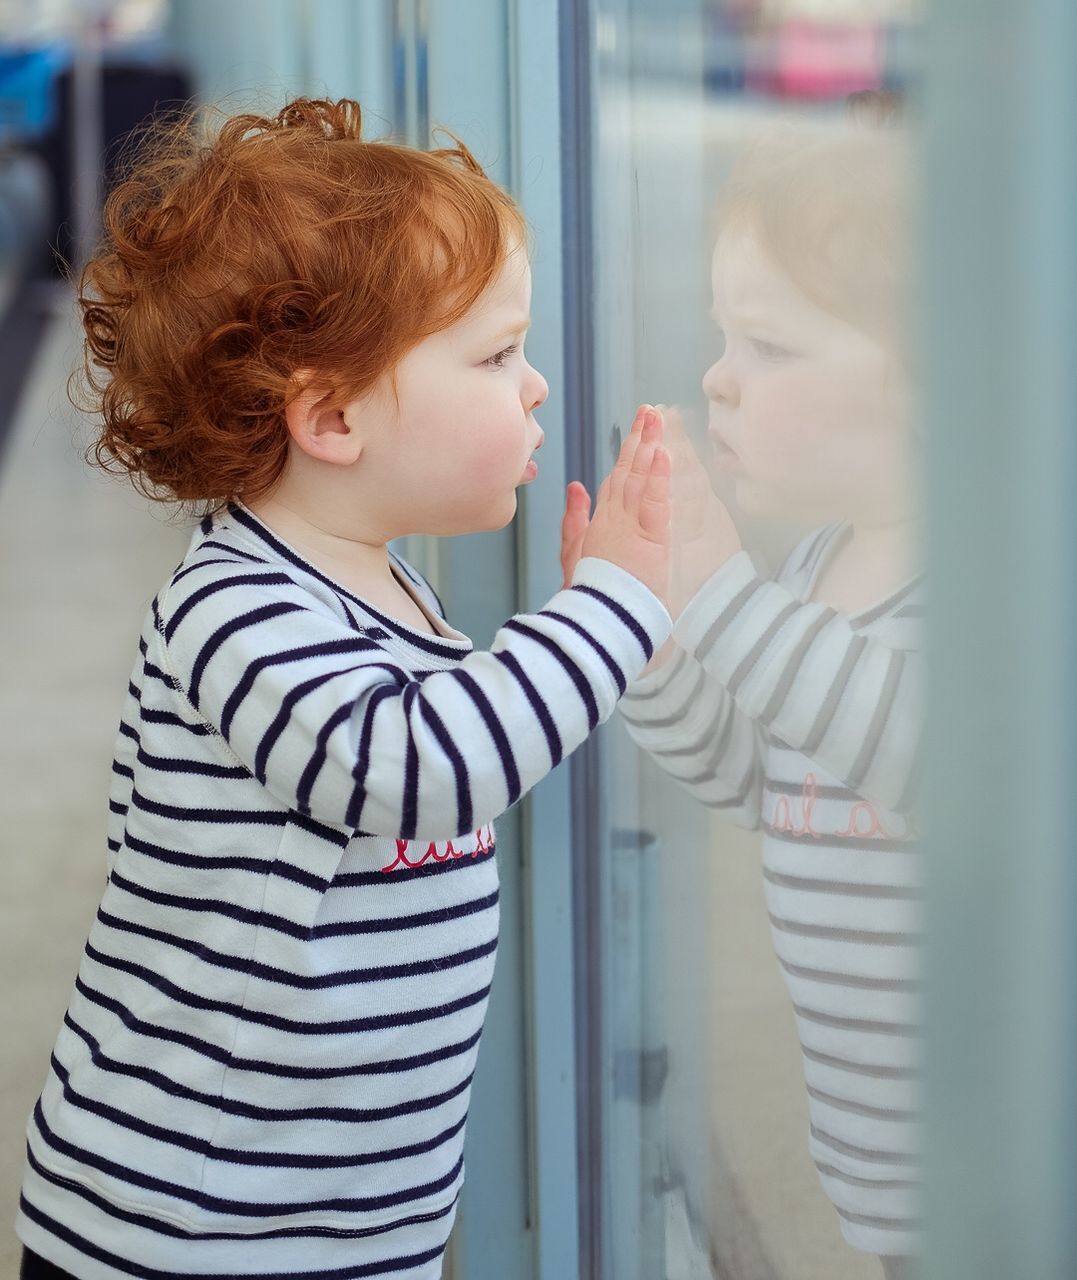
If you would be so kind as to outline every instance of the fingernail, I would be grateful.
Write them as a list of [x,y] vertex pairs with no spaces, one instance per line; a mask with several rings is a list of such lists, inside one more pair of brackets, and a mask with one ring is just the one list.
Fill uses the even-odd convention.
[[657,421],[657,415],[653,409],[648,409],[644,416],[644,427],[647,428],[654,426]]

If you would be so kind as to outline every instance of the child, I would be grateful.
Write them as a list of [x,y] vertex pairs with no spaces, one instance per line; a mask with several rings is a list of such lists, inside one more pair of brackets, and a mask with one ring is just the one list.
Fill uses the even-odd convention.
[[[814,524],[772,581],[762,581],[674,415],[665,415],[674,468],[673,636],[619,705],[629,734],[681,785],[732,822],[763,831],[763,875],[774,944],[794,1005],[809,1097],[811,1154],[849,1243],[882,1256],[886,1275],[899,1275],[915,1243],[917,1167],[916,1024],[918,901],[921,871],[914,816],[924,586],[915,568],[917,519],[912,479],[916,457],[907,366],[901,344],[905,173],[900,134],[843,129],[834,136],[776,135],[745,157],[726,194],[712,272],[716,311],[725,339],[724,353],[703,378],[718,466],[735,477],[737,502],[746,513]],[[571,575],[576,545],[586,531],[587,493],[572,485],[563,528],[564,568]]]
[[27,1275],[68,1274],[91,1280],[136,1276],[437,1277],[461,1185],[469,1091],[493,970],[499,907],[493,822],[610,716],[621,693],[668,635],[669,466],[657,413],[644,405],[603,491],[570,586],[537,612],[510,618],[484,653],[447,622],[435,592],[386,542],[408,533],[450,534],[505,526],[544,436],[533,417],[548,388],[522,354],[531,296],[522,215],[463,147],[429,153],[361,139],[358,104],[296,99],[273,119],[240,115],[208,142],[179,129],[108,200],[105,244],[87,270],[95,297],[80,296],[90,352],[108,371],[97,460],[123,467],[149,494],[202,507],[187,554],[150,604],[119,729],[109,809],[108,880],[29,1132],[19,1223]]

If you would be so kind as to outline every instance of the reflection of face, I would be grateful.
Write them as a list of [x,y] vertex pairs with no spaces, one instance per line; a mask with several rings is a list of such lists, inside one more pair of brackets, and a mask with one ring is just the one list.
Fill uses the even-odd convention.
[[[364,473],[368,479],[380,472],[385,483],[372,486],[375,499],[390,502],[398,519],[403,515],[408,531],[447,534],[501,528],[512,520],[516,509],[516,487],[531,477],[524,472],[531,454],[545,439],[532,414],[548,397],[547,383],[523,356],[524,331],[529,323],[531,273],[524,253],[511,254],[498,278],[459,322],[421,341],[403,358],[396,370],[399,410],[392,405],[391,394],[382,387],[376,412],[390,420],[385,430],[374,433],[364,451]],[[362,400],[352,407],[360,417],[364,411]]]
[[904,391],[896,359],[872,338],[812,303],[768,258],[751,235],[727,232],[719,241],[711,264],[715,315],[724,336],[724,352],[705,374],[702,384],[710,405],[709,428],[717,449],[717,466],[736,476],[736,501],[746,514],[819,520],[862,517],[868,524],[905,510],[908,465]]

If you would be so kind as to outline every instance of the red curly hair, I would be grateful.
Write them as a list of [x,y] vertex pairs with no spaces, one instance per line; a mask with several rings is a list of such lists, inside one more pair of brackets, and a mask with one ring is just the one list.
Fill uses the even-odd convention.
[[527,241],[526,223],[510,196],[488,178],[465,144],[428,152],[361,136],[362,113],[357,101],[297,98],[271,118],[248,113],[226,119],[214,138],[201,135],[194,106],[153,128],[105,204],[103,240],[81,274],[78,293],[84,331],[84,394],[72,403],[104,419],[100,433],[85,455],[109,473],[127,473],[135,487],[152,500],[185,504],[200,516],[268,492],[283,473],[289,448],[284,406],[300,389],[291,377],[297,369],[312,367],[335,403],[346,404],[370,390],[417,342],[459,320],[497,276],[513,243]]

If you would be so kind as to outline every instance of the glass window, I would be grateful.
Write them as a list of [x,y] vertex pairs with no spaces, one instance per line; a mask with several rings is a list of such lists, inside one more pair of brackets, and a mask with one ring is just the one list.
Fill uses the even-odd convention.
[[922,593],[915,372],[905,329],[913,274],[911,124],[919,18],[907,3],[598,0],[593,6],[596,478],[611,465],[640,402],[662,402],[674,464],[675,634],[663,660],[631,687],[602,738],[601,779],[593,804],[605,848],[593,876],[598,928],[592,958],[604,977],[591,1032],[597,1071],[593,1160],[601,1170],[592,1273],[634,1280],[662,1276],[852,1280],[900,1273],[917,1240],[921,851],[916,816]]

